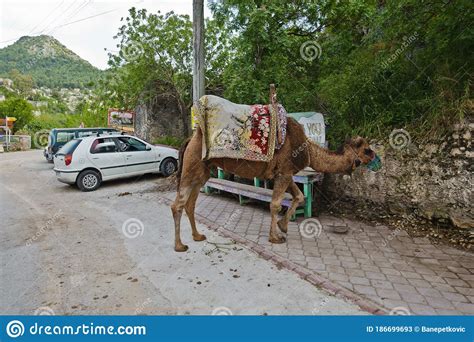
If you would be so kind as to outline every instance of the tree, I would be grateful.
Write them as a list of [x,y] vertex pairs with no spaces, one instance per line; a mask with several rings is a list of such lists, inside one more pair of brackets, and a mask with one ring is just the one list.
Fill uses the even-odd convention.
[[33,79],[31,75],[25,74],[20,73],[17,69],[12,69],[9,73],[9,78],[12,79],[14,88],[16,88],[21,94],[26,95],[31,91],[34,85],[34,83]]
[[[451,1],[428,0],[421,3],[415,0],[383,1],[362,0],[358,1],[315,0],[284,1],[264,0],[231,0],[210,3],[215,20],[232,32],[233,57],[224,70],[225,97],[238,102],[267,102],[268,83],[279,83],[279,98],[289,111],[316,110],[323,112],[331,126],[328,132],[331,140],[342,141],[346,135],[359,134],[374,137],[384,137],[395,127],[409,127],[411,133],[429,136],[432,129],[449,127],[448,123],[468,114],[471,100],[470,85],[473,63],[472,55],[474,30],[468,29],[473,19],[472,2],[467,0]],[[306,44],[312,44],[319,58],[302,58]]]
[[[116,54],[109,53],[109,65],[111,69],[102,85],[104,92],[108,92],[108,99],[112,101],[114,107],[130,109],[135,107],[139,102],[145,102],[153,99],[157,92],[161,94],[167,93],[180,103],[181,119],[189,133],[192,80],[192,24],[188,15],[178,15],[172,12],[163,15],[159,12],[155,14],[131,8],[127,18],[121,18],[125,23],[120,28],[115,38],[119,40],[117,47],[120,51]],[[215,93],[222,93],[222,73],[227,57],[228,41],[226,35],[222,35],[222,28],[215,23],[208,20],[206,24],[209,38],[206,42],[206,59],[208,92]]]
[[25,100],[21,98],[14,97],[10,97],[4,101],[0,102],[0,117],[15,117],[16,119],[13,130],[14,132],[22,128],[30,122],[33,118],[33,106]]

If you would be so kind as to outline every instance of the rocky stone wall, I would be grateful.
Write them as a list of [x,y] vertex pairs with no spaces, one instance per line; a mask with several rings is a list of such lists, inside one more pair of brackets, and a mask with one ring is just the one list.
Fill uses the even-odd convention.
[[163,86],[145,94],[138,105],[135,109],[136,116],[135,121],[135,134],[139,137],[152,143],[155,139],[166,136],[171,136],[181,138],[185,138],[189,135],[190,125],[190,114],[187,114],[188,110],[185,109],[176,94]]
[[422,218],[449,224],[459,228],[474,228],[473,187],[474,154],[472,143],[472,138],[474,131],[474,123],[466,121],[461,124],[455,125],[452,130],[444,139],[425,143],[420,145],[416,141],[398,146],[396,140],[391,143],[376,143],[372,145],[383,161],[383,168],[376,173],[361,167],[350,176],[334,175],[329,175],[325,178],[324,191],[331,200],[342,199],[350,200],[354,203],[378,210],[385,210],[393,214],[412,215]]

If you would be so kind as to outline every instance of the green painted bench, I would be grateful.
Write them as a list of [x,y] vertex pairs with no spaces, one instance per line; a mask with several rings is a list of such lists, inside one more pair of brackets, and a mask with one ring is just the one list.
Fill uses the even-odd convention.
[[[250,185],[224,179],[224,171],[218,168],[218,178],[212,178],[205,184],[204,191],[208,194],[214,189],[238,195],[240,204],[246,204],[250,198],[251,199],[267,202],[271,202],[273,189],[267,189],[267,182],[256,178],[254,180],[254,185]],[[295,183],[303,184],[303,194],[305,199],[303,205],[297,208],[295,215],[302,214],[307,218],[312,216],[312,197],[314,184],[322,181],[323,174],[312,171],[304,170],[292,177]],[[286,192],[281,204],[284,207],[291,207],[292,195]]]

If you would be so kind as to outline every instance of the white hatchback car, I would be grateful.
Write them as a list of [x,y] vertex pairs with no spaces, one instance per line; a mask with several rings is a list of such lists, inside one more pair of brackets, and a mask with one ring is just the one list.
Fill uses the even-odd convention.
[[59,181],[69,184],[76,184],[83,191],[92,191],[97,189],[102,181],[151,173],[161,173],[167,177],[177,170],[179,150],[173,148],[159,145],[155,146],[133,136],[115,134],[108,135],[91,136],[72,140],[65,144],[54,156],[54,170]]

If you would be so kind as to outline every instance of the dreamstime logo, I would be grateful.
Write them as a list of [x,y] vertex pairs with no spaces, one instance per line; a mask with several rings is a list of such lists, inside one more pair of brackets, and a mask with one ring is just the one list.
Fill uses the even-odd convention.
[[383,239],[382,244],[383,247],[386,247],[390,241],[394,239],[401,231],[401,229],[399,228],[397,228],[389,234],[386,239]]
[[43,129],[38,131],[34,134],[33,139],[34,146],[38,147],[42,147],[47,146],[48,142],[48,138],[50,133],[50,131],[46,129]]
[[309,145],[309,139],[307,139],[304,143],[298,146],[298,148],[294,149],[292,152],[292,156],[293,158],[297,158],[300,153],[306,150]]
[[134,42],[132,41],[126,46],[122,49],[123,56],[126,61],[129,62],[133,62],[137,60],[140,56],[140,55],[143,51],[143,49],[140,43]]
[[418,39],[418,32],[413,32],[415,33],[408,37],[403,37],[403,42],[400,48],[399,48],[391,55],[385,60],[382,63],[382,68],[386,69],[403,54],[406,49],[413,43]]
[[229,308],[225,307],[217,307],[212,311],[212,315],[225,315],[223,316],[229,315],[233,315],[232,311]]
[[139,236],[142,236],[144,232],[144,226],[142,222],[138,219],[134,218],[130,218],[125,221],[122,226],[122,230],[124,235],[128,238],[135,238]]
[[229,228],[230,225],[235,223],[237,220],[241,215],[243,211],[240,209],[238,209],[234,212],[233,212],[226,222],[223,227],[225,229]]
[[328,300],[326,299],[322,299],[324,300],[313,308],[312,313],[313,315],[317,315],[320,314],[321,310],[328,304]]
[[27,240],[26,245],[26,246],[30,246],[31,245],[41,236],[49,229],[50,229],[55,222],[55,221],[59,219],[61,214],[62,214],[62,210],[61,209],[57,212],[49,219],[48,220],[45,225],[40,228],[35,234],[35,235]]
[[392,315],[411,315],[411,314],[408,308],[404,307],[396,307],[392,309],[389,314]]
[[152,302],[151,298],[147,298],[146,300],[137,307],[135,311],[135,315],[141,315],[143,313],[147,306],[149,306]]
[[321,233],[323,228],[322,225],[318,219],[314,218],[309,218],[301,222],[299,226],[299,230],[302,236],[306,238],[315,238],[319,237]]
[[320,45],[315,41],[305,41],[300,47],[300,54],[302,58],[306,61],[310,62],[316,59],[321,57],[322,53],[322,49]]
[[53,310],[49,307],[39,307],[39,308],[35,310],[34,315],[43,316],[54,316],[55,314]]
[[8,323],[6,327],[6,332],[8,336],[12,338],[16,338],[23,335],[25,330],[23,323],[17,320],[13,320]]
[[394,129],[390,134],[389,139],[389,143],[392,148],[399,150],[401,150],[407,147],[411,142],[411,137],[409,133],[406,130],[402,129]]

